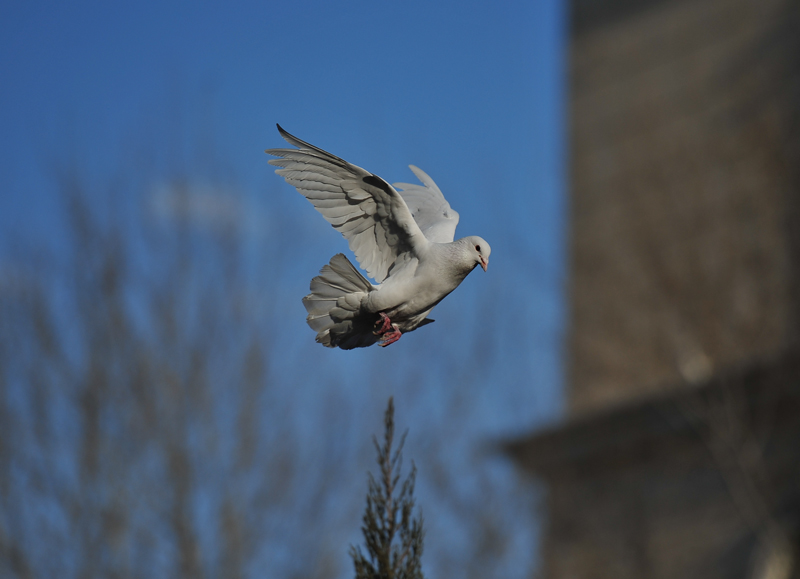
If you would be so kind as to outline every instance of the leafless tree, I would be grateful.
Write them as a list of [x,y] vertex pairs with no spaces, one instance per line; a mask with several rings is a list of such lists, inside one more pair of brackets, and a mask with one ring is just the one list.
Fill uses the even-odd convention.
[[[409,445],[420,467],[420,488],[439,536],[429,540],[428,562],[435,571],[482,569],[484,578],[518,566],[520,577],[528,575],[508,547],[530,536],[530,517],[507,499],[525,496],[521,484],[498,475],[494,460],[464,448],[481,443],[470,429],[468,399],[484,388],[485,375],[454,361],[467,359],[481,344],[455,340],[433,356],[418,344],[389,367],[347,368],[365,386],[346,401],[335,371],[329,372],[312,430],[300,422],[308,409],[292,397],[292,385],[323,376],[301,367],[293,377],[275,370],[294,337],[274,334],[298,296],[286,296],[282,285],[298,258],[285,233],[290,214],[276,218],[253,208],[225,171],[161,171],[157,162],[138,159],[137,171],[121,171],[104,181],[79,172],[73,164],[56,172],[56,188],[64,206],[64,231],[56,248],[20,245],[0,271],[0,575],[15,577],[250,577],[254,576],[325,577],[348,575],[347,548],[357,537],[364,472],[370,462],[369,432],[376,429],[387,394],[397,390],[405,415],[425,426]],[[430,390],[444,388],[436,421],[432,420]],[[443,360],[458,366],[446,383],[441,382]],[[357,425],[345,417],[356,408],[366,409]],[[246,235],[256,235],[260,249],[254,252]],[[491,320],[484,320],[484,337],[492,332]],[[302,317],[292,321],[303,335]],[[307,335],[306,347],[320,350]]]

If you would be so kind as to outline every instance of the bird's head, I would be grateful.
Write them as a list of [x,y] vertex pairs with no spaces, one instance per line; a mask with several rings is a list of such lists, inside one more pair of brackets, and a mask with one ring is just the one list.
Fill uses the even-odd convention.
[[491,248],[485,240],[478,236],[471,236],[467,238],[470,246],[470,251],[474,257],[476,265],[480,265],[484,271],[487,271],[490,253],[491,253]]

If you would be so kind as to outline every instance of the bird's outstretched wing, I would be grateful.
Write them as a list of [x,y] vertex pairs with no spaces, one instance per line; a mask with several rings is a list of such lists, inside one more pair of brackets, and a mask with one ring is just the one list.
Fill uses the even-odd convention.
[[455,232],[459,219],[459,214],[451,208],[436,184],[424,171],[413,165],[408,165],[423,185],[400,183],[393,184],[394,188],[401,189],[400,194],[406,202],[413,217],[427,239],[432,242],[447,243],[454,241]]
[[281,158],[269,160],[270,164],[280,167],[276,172],[308,199],[333,227],[346,238],[359,263],[373,279],[380,283],[386,278],[389,270],[399,255],[409,252],[413,254],[428,242],[412,216],[405,201],[395,189],[381,178],[367,171],[291,135],[277,125],[282,138],[299,149],[268,149],[266,153]]

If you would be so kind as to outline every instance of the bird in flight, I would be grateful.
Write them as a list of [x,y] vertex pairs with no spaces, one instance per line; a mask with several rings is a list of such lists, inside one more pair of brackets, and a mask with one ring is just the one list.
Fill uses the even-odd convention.
[[342,253],[335,255],[311,281],[309,294],[302,301],[308,313],[307,323],[317,333],[316,341],[327,347],[338,347],[346,350],[374,345],[387,346],[397,341],[401,336],[433,321],[427,317],[433,308],[459,285],[478,264],[486,271],[491,251],[489,244],[479,236],[469,236],[453,241],[460,216],[450,206],[433,180],[418,167],[409,166],[423,185],[396,183],[392,186],[380,177],[293,136],[277,125],[280,135],[297,149],[287,148],[267,149],[266,153],[279,158],[269,160],[270,164],[279,167],[276,172],[308,199],[330,224],[344,236],[360,265],[377,284],[366,279]]

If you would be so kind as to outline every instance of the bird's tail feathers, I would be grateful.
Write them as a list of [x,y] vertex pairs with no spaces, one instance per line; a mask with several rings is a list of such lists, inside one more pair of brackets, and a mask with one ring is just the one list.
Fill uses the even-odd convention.
[[302,300],[308,313],[307,323],[317,334],[316,341],[328,347],[340,347],[344,349],[368,346],[378,340],[370,331],[365,331],[358,316],[363,298],[375,288],[352,264],[342,253],[332,257],[329,263],[322,268],[319,275],[313,278],[310,285],[311,293]]

